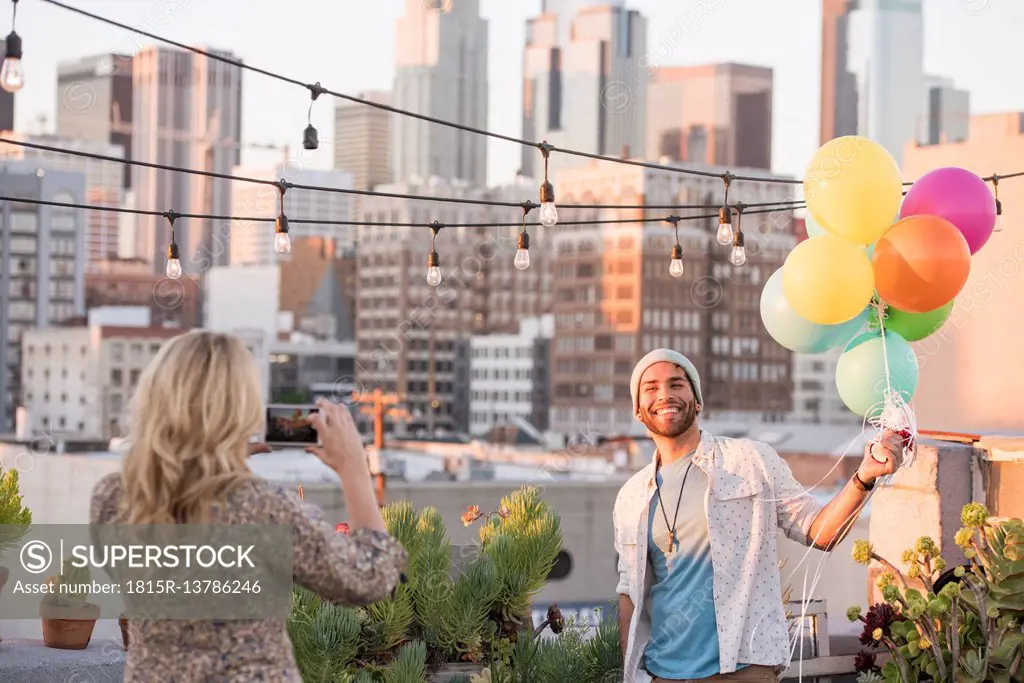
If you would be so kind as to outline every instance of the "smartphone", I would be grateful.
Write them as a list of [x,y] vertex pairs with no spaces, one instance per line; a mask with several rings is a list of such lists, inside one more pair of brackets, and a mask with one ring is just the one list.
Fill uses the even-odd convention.
[[268,446],[289,447],[303,447],[319,445],[319,436],[310,421],[310,416],[318,412],[318,408],[314,405],[301,405],[271,404],[266,407],[266,423],[264,441]]

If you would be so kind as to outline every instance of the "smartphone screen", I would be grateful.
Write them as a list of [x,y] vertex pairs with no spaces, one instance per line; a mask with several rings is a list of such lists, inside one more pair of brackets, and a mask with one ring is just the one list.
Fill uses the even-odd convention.
[[266,427],[265,442],[269,445],[282,445],[309,446],[318,444],[318,435],[310,422],[310,416],[318,411],[317,406],[307,405],[268,405],[266,413]]

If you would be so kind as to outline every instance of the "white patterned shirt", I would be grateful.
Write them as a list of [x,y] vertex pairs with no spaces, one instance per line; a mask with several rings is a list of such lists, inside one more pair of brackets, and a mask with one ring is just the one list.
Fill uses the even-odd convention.
[[[776,529],[781,529],[789,538],[810,546],[810,527],[822,508],[794,478],[789,467],[772,448],[761,442],[712,436],[703,430],[693,462],[708,476],[709,484],[704,503],[711,546],[715,611],[719,638],[721,674],[735,671],[738,663],[774,666],[780,670],[790,663],[790,643],[782,595],[776,548]],[[648,574],[647,533],[651,500],[656,491],[654,461],[631,477],[618,493],[613,513],[615,540],[620,578],[616,593],[629,596],[634,606],[624,664],[624,683],[649,683],[652,679],[643,668],[643,655],[651,636],[650,618],[644,602],[650,591],[651,578]]]

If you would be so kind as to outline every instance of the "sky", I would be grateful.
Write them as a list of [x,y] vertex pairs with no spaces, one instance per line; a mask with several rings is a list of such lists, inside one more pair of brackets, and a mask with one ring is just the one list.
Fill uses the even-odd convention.
[[[349,94],[368,89],[390,89],[393,76],[394,22],[403,10],[405,0],[99,0],[66,0],[69,4],[186,43],[231,50],[250,64]],[[649,19],[648,51],[653,65],[688,65],[728,61],[768,66],[774,69],[773,132],[773,170],[799,177],[818,145],[821,2],[810,0],[626,0]],[[925,72],[954,78],[957,87],[970,90],[972,114],[1024,110],[1024,81],[1018,65],[1024,64],[1024,3],[1019,0],[926,0],[925,5]],[[42,2],[19,3],[17,29],[23,40],[26,83],[16,102],[16,126],[27,131],[52,130],[55,120],[57,63],[109,51],[133,53],[152,42]],[[321,97],[313,106],[312,120],[321,133],[321,150],[311,154],[300,149],[309,103],[308,91],[248,72],[243,80],[243,140],[248,143],[291,145],[292,155],[312,167],[330,167],[334,101]],[[481,12],[489,22],[489,130],[515,136],[521,135],[522,61],[526,19],[539,13],[540,0],[481,0]],[[512,180],[519,166],[520,146],[491,139],[488,150],[488,179],[491,184]],[[279,160],[279,155],[251,149],[243,154],[243,164],[268,166]],[[0,19],[0,34],[8,33],[8,19]]]

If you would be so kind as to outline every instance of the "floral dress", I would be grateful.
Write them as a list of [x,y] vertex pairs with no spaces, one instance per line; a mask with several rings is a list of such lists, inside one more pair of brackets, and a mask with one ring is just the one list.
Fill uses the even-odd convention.
[[[305,506],[296,494],[256,478],[234,489],[223,502],[212,509],[210,524],[291,524],[293,531],[293,572],[295,582],[332,601],[348,605],[364,605],[389,597],[403,578],[407,563],[406,551],[397,541],[382,532],[357,530],[346,536],[325,524],[316,508]],[[284,621],[267,619],[241,621],[185,620],[132,620],[129,624],[130,646],[126,657],[125,683],[302,683]],[[122,505],[124,495],[120,473],[102,478],[93,491],[90,515],[91,524],[106,524],[127,521]]]

